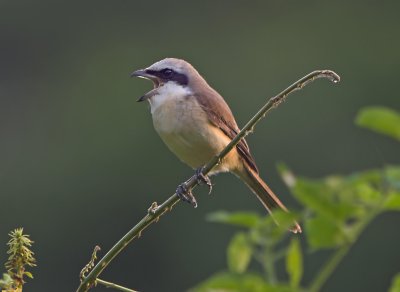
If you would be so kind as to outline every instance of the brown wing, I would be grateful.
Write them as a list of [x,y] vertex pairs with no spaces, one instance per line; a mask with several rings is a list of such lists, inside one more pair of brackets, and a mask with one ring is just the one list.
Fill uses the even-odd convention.
[[[201,90],[203,91],[195,94],[197,100],[207,114],[210,121],[217,127],[227,136],[231,139],[235,137],[240,130],[239,129],[232,113],[229,107],[226,103],[224,99],[214,90],[210,87]],[[249,147],[244,138],[236,146],[238,152],[241,156],[254,171],[258,174],[258,170],[253,157],[250,152]]]

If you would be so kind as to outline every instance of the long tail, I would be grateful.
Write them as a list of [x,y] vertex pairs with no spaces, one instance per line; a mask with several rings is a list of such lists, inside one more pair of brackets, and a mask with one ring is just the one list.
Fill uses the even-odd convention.
[[[242,179],[249,187],[261,202],[270,214],[272,209],[277,208],[283,209],[284,211],[288,212],[287,208],[283,204],[268,186],[260,177],[257,173],[244,164],[244,167],[239,171],[233,172]],[[299,224],[295,220],[293,227],[289,229],[294,233],[301,233],[302,230]]]

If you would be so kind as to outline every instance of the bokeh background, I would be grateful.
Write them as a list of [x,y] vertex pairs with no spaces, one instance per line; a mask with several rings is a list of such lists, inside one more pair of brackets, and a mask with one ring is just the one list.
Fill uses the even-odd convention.
[[[359,108],[368,105],[384,105],[399,110],[400,28],[399,1],[154,1],[46,1],[0,0],[0,235],[0,263],[5,261],[7,232],[22,225],[35,242],[34,249],[39,265],[33,271],[35,278],[26,285],[25,291],[73,291],[77,288],[79,271],[87,262],[94,246],[98,243],[106,251],[142,217],[153,200],[160,202],[173,193],[177,185],[192,174],[191,170],[176,159],[163,144],[153,129],[148,106],[134,101],[152,87],[145,80],[129,79],[129,73],[165,57],[179,57],[190,61],[228,101],[240,125],[244,124],[268,98],[279,92],[294,80],[315,69],[333,69],[341,74],[342,82],[336,87],[326,81],[319,81],[293,96],[264,120],[248,140],[263,177],[293,210],[299,207],[277,175],[276,163],[282,161],[302,176],[319,177],[334,173],[344,174],[393,163],[400,163],[399,145],[389,139],[356,127],[352,122]],[[264,210],[248,189],[232,175],[220,175],[214,179],[215,187],[212,195],[207,197],[205,188],[197,189],[199,205],[197,209],[181,204],[126,249],[103,274],[103,278],[143,291],[183,291],[225,267],[225,248],[234,230],[229,227],[206,222],[205,215],[215,210]],[[393,276],[400,268],[400,214],[385,214],[372,223],[326,285],[323,291],[386,291]],[[305,284],[312,277],[326,255],[321,254],[306,261]],[[94,291],[109,291],[98,287]]]

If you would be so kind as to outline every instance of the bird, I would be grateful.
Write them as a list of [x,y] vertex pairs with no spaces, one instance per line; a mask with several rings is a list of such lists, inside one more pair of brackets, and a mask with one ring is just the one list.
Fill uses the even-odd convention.
[[[232,112],[225,100],[216,90],[212,88],[194,67],[188,62],[182,59],[174,58],[165,58],[144,69],[137,70],[131,73],[131,77],[137,77],[151,80],[154,88],[139,98],[138,102],[149,101],[154,128],[168,148],[183,162],[196,170],[198,181],[205,183],[209,186],[211,191],[212,184],[208,176],[202,174],[202,168],[207,162],[221,151],[237,134],[240,130]],[[269,213],[275,208],[289,211],[259,175],[259,171],[246,140],[242,139],[225,157],[225,158],[210,171],[209,176],[224,172],[232,173],[244,182],[256,196]],[[197,207],[197,203],[191,191],[187,189],[184,183],[179,185],[176,192],[181,200],[188,202]],[[294,233],[302,233],[300,225],[295,221],[290,229]]]

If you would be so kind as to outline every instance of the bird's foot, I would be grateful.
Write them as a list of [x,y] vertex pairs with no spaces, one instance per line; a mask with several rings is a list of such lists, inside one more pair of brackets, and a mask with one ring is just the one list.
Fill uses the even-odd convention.
[[189,203],[195,208],[197,208],[197,202],[191,190],[188,189],[186,183],[181,183],[176,190],[176,193],[181,200],[185,202]]
[[208,186],[209,190],[209,194],[211,194],[213,185],[212,184],[210,178],[202,173],[203,169],[203,167],[201,167],[196,170],[196,175],[198,184],[206,184]]

